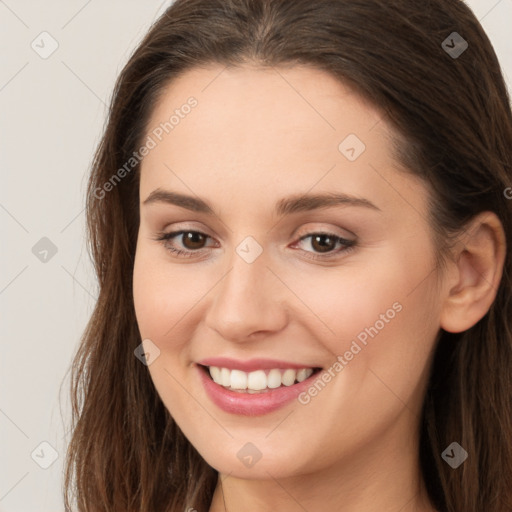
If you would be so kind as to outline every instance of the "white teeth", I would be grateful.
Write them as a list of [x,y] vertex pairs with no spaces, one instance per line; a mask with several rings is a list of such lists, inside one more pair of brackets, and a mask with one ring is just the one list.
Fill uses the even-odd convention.
[[303,368],[298,370],[292,369],[280,370],[282,369],[258,370],[251,372],[246,372],[239,370],[233,370],[211,366],[209,372],[213,380],[218,384],[233,390],[248,390],[249,393],[267,390],[277,388],[283,385],[290,386],[296,382],[302,382],[313,374],[313,368]]
[[310,373],[308,373],[308,369],[302,369],[298,370],[296,378],[298,382],[301,382],[307,378],[312,374]]
[[231,373],[230,384],[231,388],[236,389],[247,389],[247,382],[248,378],[247,373],[239,370],[232,370]]
[[282,376],[282,383],[287,386],[290,386],[294,384],[297,372],[293,369],[286,369]]
[[276,388],[281,386],[282,384],[281,375],[281,371],[278,369],[272,369],[267,376],[267,387],[270,388]]
[[210,374],[215,382],[222,382],[221,379],[221,370],[217,367],[210,367],[209,370],[210,370]]
[[264,370],[259,370],[257,371],[253,371],[248,374],[247,385],[247,389],[256,390],[261,390],[267,388],[267,379]]
[[223,368],[219,371],[221,371],[220,380],[216,381],[215,382],[224,386],[229,387],[230,385],[231,377],[231,373],[229,369]]

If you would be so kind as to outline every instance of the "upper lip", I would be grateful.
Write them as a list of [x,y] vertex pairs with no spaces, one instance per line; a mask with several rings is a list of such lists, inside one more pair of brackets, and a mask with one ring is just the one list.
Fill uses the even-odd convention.
[[309,364],[296,363],[273,359],[263,358],[258,358],[242,361],[224,357],[211,357],[199,361],[196,363],[205,366],[213,366],[235,370],[233,369],[249,372],[261,369],[288,369],[319,368],[321,367]]

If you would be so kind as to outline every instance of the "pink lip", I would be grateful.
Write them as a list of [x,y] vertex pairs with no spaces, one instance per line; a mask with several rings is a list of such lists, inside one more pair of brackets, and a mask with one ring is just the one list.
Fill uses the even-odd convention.
[[284,406],[297,398],[299,394],[306,390],[318,376],[320,373],[315,373],[303,381],[290,386],[284,386],[265,392],[257,394],[241,393],[229,390],[214,382],[207,373],[208,370],[196,364],[199,375],[207,394],[214,404],[226,412],[246,416],[257,416],[269,413],[278,409]]
[[213,357],[199,361],[196,363],[205,366],[213,366],[231,369],[237,369],[242,371],[249,372],[261,369],[287,369],[318,368],[318,366],[312,366],[309,364],[301,364],[271,359],[259,358],[245,361],[222,357]]

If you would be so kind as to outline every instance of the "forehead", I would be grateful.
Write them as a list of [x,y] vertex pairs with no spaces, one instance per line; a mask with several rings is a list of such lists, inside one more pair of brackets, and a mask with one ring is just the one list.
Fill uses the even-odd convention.
[[[373,198],[381,203],[398,199],[385,181],[399,181],[405,187],[415,187],[412,179],[396,175],[396,164],[391,157],[391,131],[382,113],[359,96],[355,91],[326,72],[306,66],[286,68],[264,68],[258,67],[226,68],[217,64],[187,71],[168,85],[156,106],[147,126],[147,134],[155,139],[156,145],[142,162],[141,195],[145,197],[156,187],[175,186],[186,192],[185,184],[200,196],[243,194],[247,198],[280,197],[296,192],[336,190]],[[193,108],[185,107],[192,96],[196,100]],[[153,134],[160,126],[160,140]]]
[[[368,138],[369,134],[382,118],[382,114],[362,99],[347,85],[342,83],[326,72],[307,66],[299,66],[288,68],[265,68],[250,66],[239,68],[226,68],[219,65],[210,65],[203,68],[196,68],[185,72],[167,86],[155,108],[148,126],[148,131],[169,119],[173,112],[186,104],[188,98],[193,97],[197,100],[197,106],[186,116],[187,122],[181,117],[168,138],[177,140],[183,131],[193,130],[196,144],[207,143],[216,135],[229,134],[229,139],[223,143],[250,142],[250,147],[244,147],[245,151],[256,150],[271,142],[273,147],[279,142],[282,147],[287,142],[299,140],[313,142],[303,149],[317,147],[321,140],[327,145],[348,133],[355,133],[361,138]],[[271,138],[275,133],[281,133],[284,139],[276,141]],[[382,123],[381,130],[386,127]]]

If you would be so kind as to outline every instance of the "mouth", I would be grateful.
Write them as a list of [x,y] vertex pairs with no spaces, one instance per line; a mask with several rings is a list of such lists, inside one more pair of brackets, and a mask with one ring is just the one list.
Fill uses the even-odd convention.
[[198,366],[206,375],[211,380],[225,389],[236,393],[251,394],[260,394],[267,393],[280,388],[289,387],[302,382],[323,370],[319,367],[289,368],[271,368],[259,369],[249,372],[217,366],[209,366],[198,364]]

